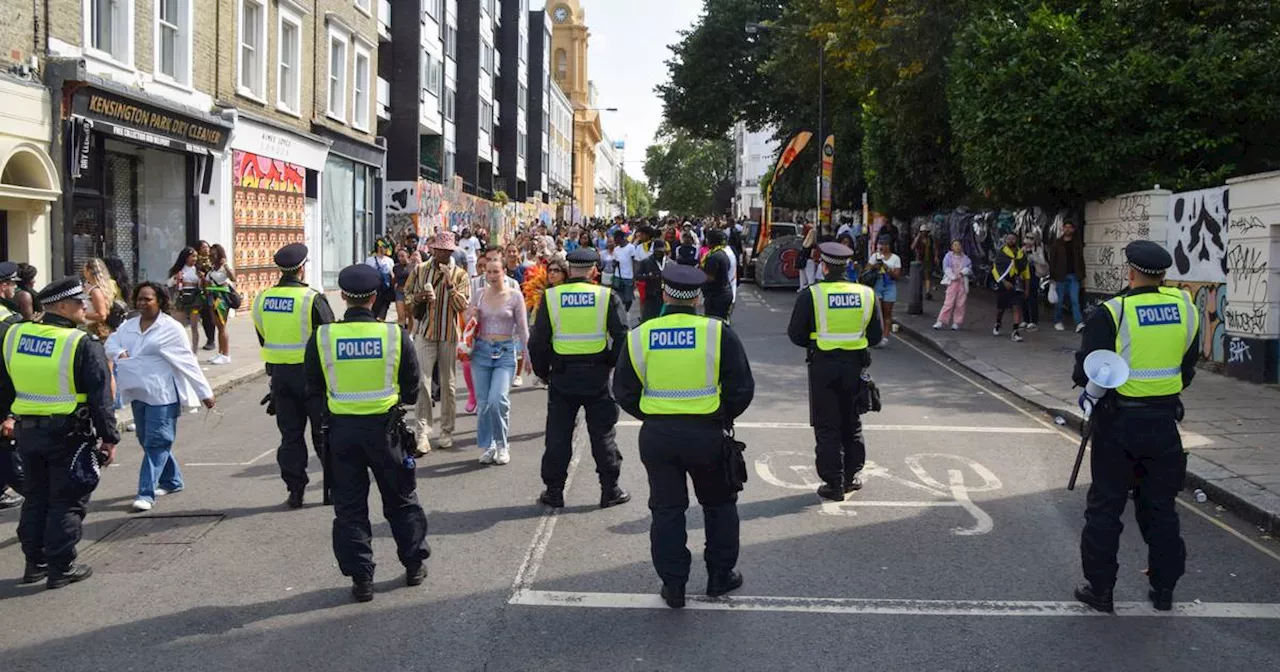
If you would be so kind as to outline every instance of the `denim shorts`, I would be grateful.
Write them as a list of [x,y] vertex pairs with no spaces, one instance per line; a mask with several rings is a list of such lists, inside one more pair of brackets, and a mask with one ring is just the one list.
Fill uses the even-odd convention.
[[895,281],[886,274],[876,283],[875,292],[881,301],[892,303],[896,302],[898,289]]

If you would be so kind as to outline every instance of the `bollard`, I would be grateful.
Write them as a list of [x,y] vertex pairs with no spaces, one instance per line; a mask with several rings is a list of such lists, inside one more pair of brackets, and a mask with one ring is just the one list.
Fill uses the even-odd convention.
[[910,263],[910,273],[907,291],[909,300],[907,313],[911,315],[919,315],[923,314],[923,283],[924,269],[922,263],[918,261],[914,261]]

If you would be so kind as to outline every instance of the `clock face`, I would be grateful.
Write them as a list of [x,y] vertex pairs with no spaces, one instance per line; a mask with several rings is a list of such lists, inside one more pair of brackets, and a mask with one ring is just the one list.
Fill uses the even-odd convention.
[[569,11],[568,7],[564,5],[559,5],[554,11],[553,18],[558,23],[563,23],[567,21],[569,17]]

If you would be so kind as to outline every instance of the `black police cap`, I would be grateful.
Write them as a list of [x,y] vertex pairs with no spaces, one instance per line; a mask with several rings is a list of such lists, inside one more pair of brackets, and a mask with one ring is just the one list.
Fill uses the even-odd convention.
[[566,261],[571,268],[589,268],[594,266],[599,262],[600,258],[598,253],[594,248],[586,247],[581,247],[566,255]]
[[1173,263],[1172,257],[1164,247],[1154,242],[1147,240],[1136,240],[1126,246],[1124,252],[1129,265],[1145,275],[1156,276],[1163,274]]
[[847,265],[854,255],[854,251],[844,244],[833,242],[824,242],[818,246],[822,261],[828,264],[835,265]]
[[81,279],[75,276],[69,276],[59,280],[51,282],[39,291],[36,296],[39,303],[44,304],[49,304],[65,300],[74,299],[82,300],[87,297]]
[[667,265],[662,272],[664,292],[674,298],[684,300],[689,300],[697,297],[702,287],[708,280],[708,276],[701,270],[693,266],[678,265]]
[[281,248],[274,254],[274,264],[283,271],[295,271],[302,267],[305,263],[308,255],[308,249],[304,244],[298,243],[292,243]]
[[16,282],[19,278],[19,268],[16,263],[8,261],[4,261],[0,263],[0,282]]
[[348,298],[357,299],[367,298],[376,294],[382,283],[381,275],[378,270],[366,264],[356,264],[345,268],[339,273],[338,284],[343,294]]

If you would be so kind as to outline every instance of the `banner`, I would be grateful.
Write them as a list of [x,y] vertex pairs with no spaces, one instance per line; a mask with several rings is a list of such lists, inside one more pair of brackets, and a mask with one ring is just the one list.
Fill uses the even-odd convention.
[[808,131],[800,131],[794,135],[780,155],[773,172],[772,178],[765,194],[765,206],[760,231],[756,243],[756,253],[759,254],[769,242],[769,232],[772,219],[772,200],[771,196],[773,187],[787,167],[791,165],[797,156],[807,145],[813,134]]
[[829,135],[826,139],[822,148],[819,225],[820,225],[820,232],[826,233],[830,229],[832,214],[832,182],[834,158],[834,135]]

